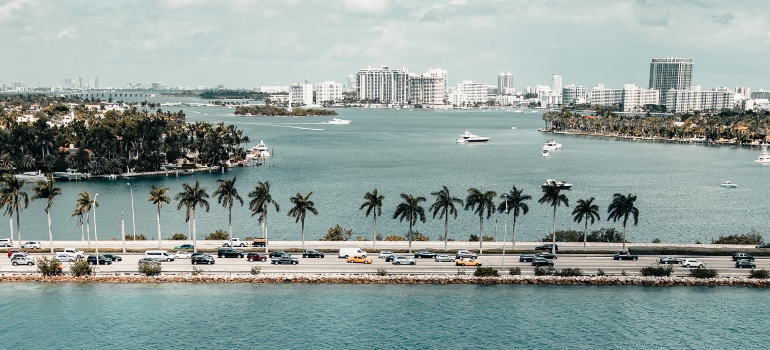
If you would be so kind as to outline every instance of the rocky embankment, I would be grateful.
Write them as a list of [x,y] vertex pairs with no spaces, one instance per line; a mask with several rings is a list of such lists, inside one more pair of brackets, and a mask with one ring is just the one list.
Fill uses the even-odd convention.
[[334,274],[269,274],[247,275],[166,275],[154,276],[130,275],[101,275],[82,277],[75,277],[70,275],[45,277],[39,274],[0,274],[0,282],[40,282],[59,283],[63,282],[80,283],[320,283],[343,284],[528,284],[551,285],[623,285],[646,286],[735,286],[770,287],[770,279],[734,278],[720,278],[702,279],[690,277],[654,277],[632,276],[590,276],[568,277],[523,275],[491,277],[477,277],[470,275],[421,275],[417,276],[399,275],[391,275],[381,276],[376,274],[358,275]]

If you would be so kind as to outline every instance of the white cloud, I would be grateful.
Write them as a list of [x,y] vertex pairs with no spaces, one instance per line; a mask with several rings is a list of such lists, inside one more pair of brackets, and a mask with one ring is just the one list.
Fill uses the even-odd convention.
[[14,12],[22,9],[26,5],[34,3],[30,0],[14,0],[1,5],[0,6],[0,23],[14,18]]
[[209,5],[210,1],[208,0],[162,0],[159,4],[161,7],[173,10],[195,7],[203,7]]
[[71,26],[68,27],[62,30],[57,34],[57,38],[59,39],[66,38],[72,38],[75,31],[75,28]]
[[358,13],[379,14],[383,13],[387,9],[387,5],[388,5],[386,0],[344,0],[343,8],[348,12],[353,13]]

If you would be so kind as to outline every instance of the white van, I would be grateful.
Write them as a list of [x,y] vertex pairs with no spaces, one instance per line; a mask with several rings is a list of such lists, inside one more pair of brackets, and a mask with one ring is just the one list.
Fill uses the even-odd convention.
[[367,257],[367,253],[361,249],[359,248],[340,248],[338,258],[347,258],[351,256],[361,256],[365,258]]
[[5,247],[9,247],[13,246],[13,240],[10,238],[1,238],[0,241],[0,246]]
[[164,250],[149,250],[145,252],[145,258],[150,259],[157,261],[174,261],[176,257],[177,256],[170,254],[168,251]]

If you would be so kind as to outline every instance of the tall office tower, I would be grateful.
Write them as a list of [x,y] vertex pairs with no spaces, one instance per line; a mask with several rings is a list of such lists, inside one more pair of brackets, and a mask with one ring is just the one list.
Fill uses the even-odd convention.
[[356,86],[358,99],[362,100],[367,99],[379,103],[407,103],[409,96],[408,72],[406,68],[392,69],[385,65],[379,68],[368,67],[364,69],[358,69],[356,76]]
[[510,71],[507,73],[502,72],[498,76],[498,94],[513,94],[513,76]]
[[439,68],[435,69],[430,69],[422,74],[409,74],[409,103],[433,105],[439,105],[444,104],[447,76],[447,71]]
[[554,102],[554,105],[561,105],[562,103],[562,94],[563,86],[562,77],[554,74],[552,77],[552,81],[551,90],[555,92],[557,97],[556,98]]
[[660,91],[660,103],[665,105],[669,90],[690,90],[692,86],[692,82],[693,60],[688,58],[672,58],[652,59],[650,66],[649,84],[648,88],[655,89]]

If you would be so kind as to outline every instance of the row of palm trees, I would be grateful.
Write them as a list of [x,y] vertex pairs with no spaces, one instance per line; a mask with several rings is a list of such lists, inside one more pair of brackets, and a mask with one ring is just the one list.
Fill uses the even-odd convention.
[[[494,212],[505,213],[507,218],[513,212],[513,234],[512,241],[515,246],[517,218],[528,213],[529,207],[526,202],[533,198],[515,186],[507,192],[500,195],[501,202],[494,204],[497,192],[470,188],[464,201],[451,195],[447,187],[443,186],[441,190],[431,193],[435,200],[428,209],[434,218],[444,219],[444,243],[447,250],[449,217],[458,218],[458,207],[473,211],[479,218],[479,250],[483,249],[483,232],[485,215],[488,220]],[[15,215],[18,239],[21,243],[19,212],[29,205],[30,198],[22,188],[27,184],[26,180],[5,174],[0,182],[0,205],[5,206],[5,214],[9,214],[11,233],[13,233],[13,219]],[[192,220],[192,233],[194,245],[197,238],[196,211],[199,207],[207,212],[210,208],[208,191],[197,179],[193,185],[184,182],[182,191],[176,194],[177,210],[185,208],[185,222]],[[391,218],[410,224],[407,236],[410,253],[414,227],[418,221],[426,222],[425,208],[420,204],[428,200],[424,197],[401,193],[402,202],[398,204]],[[270,192],[270,181],[260,181],[248,195],[252,200],[248,203],[252,216],[260,215],[258,221],[261,225],[263,237],[267,238],[267,216],[270,205],[279,213],[280,207]],[[608,208],[609,220],[622,221],[623,231],[623,250],[625,250],[625,237],[627,220],[632,216],[634,226],[638,223],[638,210],[635,206],[636,196],[616,193]],[[219,187],[212,193],[219,203],[228,210],[228,233],[232,238],[232,208],[237,203],[243,206],[244,202],[236,187],[237,176],[230,179],[218,179]],[[556,236],[555,226],[557,207],[570,205],[562,184],[553,181],[541,187],[542,196],[537,203],[553,206],[553,230],[552,237],[555,250]],[[301,223],[302,248],[305,244],[305,220],[308,213],[319,215],[311,198],[313,191],[304,195],[299,192],[289,199],[293,206],[286,215],[295,218],[295,223]],[[78,216],[82,239],[90,241],[90,211],[99,204],[86,190],[79,194],[72,216]],[[48,217],[49,238],[52,244],[50,210],[55,197],[62,194],[61,189],[55,186],[54,178],[50,177],[45,181],[38,181],[31,190],[34,195],[31,199],[47,199],[45,210]],[[377,232],[377,217],[382,215],[383,196],[376,188],[364,195],[364,201],[358,210],[365,210],[366,217],[373,216],[373,242],[376,250]],[[584,248],[586,243],[587,225],[600,219],[599,209],[592,198],[579,201],[572,213],[577,224],[585,221]],[[162,206],[172,201],[167,195],[169,188],[151,185],[150,196],[146,199],[157,206],[157,224],[159,247],[161,239],[160,215]]]

